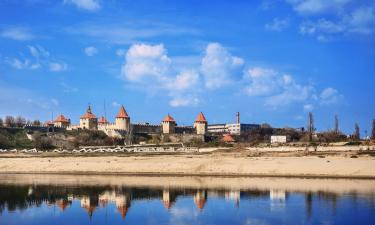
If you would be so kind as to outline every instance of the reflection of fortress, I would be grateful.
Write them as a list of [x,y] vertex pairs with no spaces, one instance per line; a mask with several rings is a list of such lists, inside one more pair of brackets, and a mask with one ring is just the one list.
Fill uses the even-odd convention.
[[[129,209],[134,202],[148,200],[154,201],[156,200],[168,210],[172,209],[176,205],[180,197],[186,198],[187,196],[191,199],[190,203],[195,205],[196,211],[201,212],[207,209],[207,203],[212,199],[218,198],[233,202],[236,207],[239,207],[239,201],[250,201],[260,199],[261,201],[268,200],[271,211],[277,211],[285,209],[288,199],[289,193],[283,190],[259,190],[255,189],[249,190],[234,190],[180,189],[173,189],[169,188],[161,189],[134,188],[128,187],[112,187],[114,188],[96,186],[84,187],[60,187],[40,185],[41,186],[22,186],[0,185],[0,215],[5,208],[9,211],[24,210],[30,207],[39,207],[45,204],[58,207],[63,212],[70,209],[72,205],[79,205],[88,216],[92,218],[99,208],[105,208],[111,205],[117,209],[114,213],[124,218],[129,214]],[[315,192],[298,193],[305,195],[305,202],[306,216],[310,217],[314,208],[313,205],[317,200],[319,202],[324,201],[335,210],[336,204],[340,197],[340,194],[319,191]],[[356,192],[351,193],[354,202],[358,197]],[[372,196],[369,202],[374,202],[374,196]]]

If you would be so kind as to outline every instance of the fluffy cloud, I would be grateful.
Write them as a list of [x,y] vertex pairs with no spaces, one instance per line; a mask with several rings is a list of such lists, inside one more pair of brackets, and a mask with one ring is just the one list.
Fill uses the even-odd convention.
[[339,102],[343,97],[336,89],[329,87],[330,88],[325,88],[319,95],[321,103],[324,104],[335,104]]
[[209,43],[206,49],[205,55],[201,63],[201,72],[204,77],[205,81],[205,86],[210,89],[216,89],[221,87],[231,82],[236,74],[240,72],[244,64],[244,59],[231,55],[226,48],[225,48],[218,43]]
[[139,44],[133,44],[125,54],[125,62],[122,67],[122,76],[128,81],[134,84],[145,86],[146,91],[150,89],[167,93],[167,94],[171,99],[169,103],[172,107],[175,107],[196,105],[198,101],[196,96],[200,77],[199,73],[192,69],[190,70],[183,70],[179,72],[176,72],[176,68],[173,68],[172,59],[168,56],[167,51],[162,44],[155,45]]
[[79,8],[82,9],[90,11],[96,11],[100,9],[101,7],[98,0],[64,0],[64,4],[73,4]]
[[311,111],[315,105],[312,104],[329,104],[336,103],[342,97],[336,89],[330,88],[324,89],[320,94],[316,94],[316,88],[310,84],[301,84],[295,81],[291,75],[281,73],[272,69],[259,67],[247,69],[244,75],[244,82],[249,84],[244,89],[246,94],[252,97],[261,97],[264,101],[265,106],[268,106],[272,108],[289,105],[293,103],[304,103],[304,111]]
[[181,91],[188,90],[192,88],[197,85],[198,85],[199,75],[196,71],[192,70],[188,71],[184,71],[179,74],[173,79],[168,83],[166,85],[167,88],[174,91]]
[[285,29],[289,26],[289,20],[288,18],[282,19],[278,18],[274,18],[272,22],[265,25],[265,27],[267,30],[274,31],[281,31]]
[[375,4],[355,3],[351,0],[333,0],[329,1],[321,0],[287,0],[287,2],[291,4],[296,12],[303,16],[303,22],[300,24],[299,29],[301,34],[308,35],[315,37],[320,41],[332,40],[335,37],[340,35],[357,34],[366,35],[375,33]]
[[135,44],[130,47],[126,54],[126,62],[122,68],[122,75],[126,77],[129,80],[134,82],[138,81],[142,81],[145,79],[149,79],[166,80],[166,79],[170,72],[171,59],[167,56],[167,52],[162,44],[157,45]]
[[28,29],[21,27],[10,27],[12,28],[8,28],[1,31],[0,34],[1,37],[7,38],[19,41],[25,41],[30,40],[34,38],[34,36]]
[[49,63],[49,70],[52,72],[60,72],[65,71],[69,68],[68,67],[66,63],[62,63],[53,62]]
[[86,47],[84,50],[85,54],[88,56],[95,56],[93,55],[97,54],[98,50],[94,47],[92,46],[88,46],[90,47]]

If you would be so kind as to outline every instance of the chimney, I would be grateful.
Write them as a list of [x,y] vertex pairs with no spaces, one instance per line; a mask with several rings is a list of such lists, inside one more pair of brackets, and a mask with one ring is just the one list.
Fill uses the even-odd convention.
[[240,114],[238,111],[236,114],[236,123],[239,124],[240,124]]

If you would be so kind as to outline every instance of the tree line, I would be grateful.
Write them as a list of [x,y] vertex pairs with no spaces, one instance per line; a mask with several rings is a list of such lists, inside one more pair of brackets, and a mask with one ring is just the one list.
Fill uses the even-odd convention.
[[38,120],[33,120],[33,121],[25,119],[24,117],[20,116],[15,116],[17,117],[11,116],[6,116],[3,118],[0,117],[0,127],[17,128],[21,128],[25,126],[26,124],[30,124],[36,126],[40,126],[42,123]]
[[[334,120],[334,126],[333,130],[329,130],[325,132],[322,132],[321,135],[329,136],[333,137],[334,136],[338,137],[339,136],[344,136],[344,134],[340,131],[339,124],[339,119],[337,115],[335,115]],[[307,132],[309,135],[310,142],[312,139],[312,137],[316,130],[314,125],[314,121],[312,112],[308,112],[307,128]],[[353,140],[358,141],[361,139],[360,134],[360,128],[358,123],[354,123],[354,129],[353,133],[348,137]],[[370,137],[370,139],[375,140],[375,119],[373,119],[372,124],[372,129]],[[368,137],[367,132],[365,130],[366,138]]]

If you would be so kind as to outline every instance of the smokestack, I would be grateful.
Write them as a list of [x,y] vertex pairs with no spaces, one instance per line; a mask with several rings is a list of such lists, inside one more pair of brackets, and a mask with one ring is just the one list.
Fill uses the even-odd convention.
[[240,122],[240,114],[238,111],[236,114],[236,123],[239,124]]

